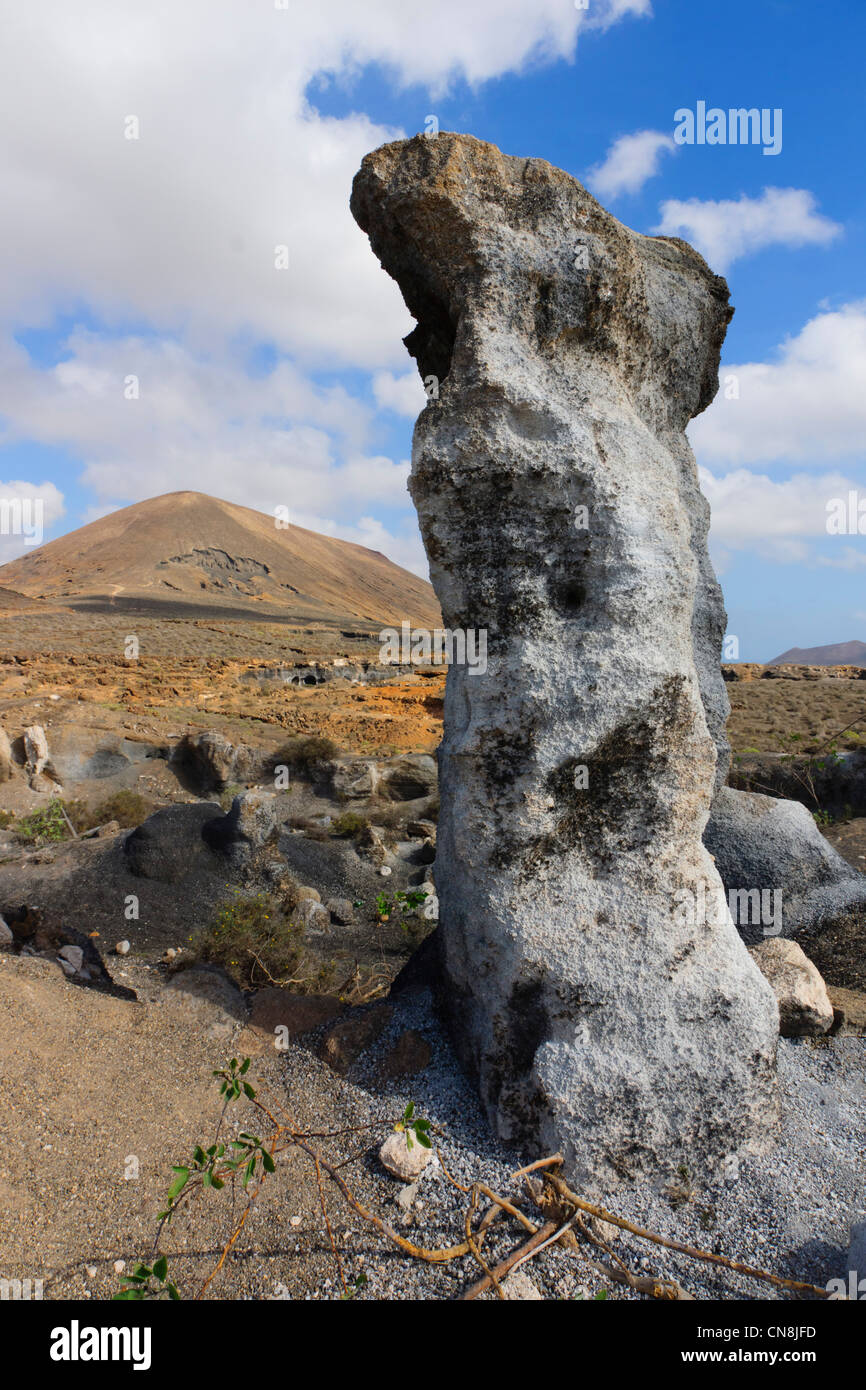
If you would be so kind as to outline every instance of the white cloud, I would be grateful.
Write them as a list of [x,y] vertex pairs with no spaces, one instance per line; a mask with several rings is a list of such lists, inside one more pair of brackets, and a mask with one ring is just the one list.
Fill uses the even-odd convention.
[[[328,0],[328,4],[246,5],[230,0],[154,0],[137,7],[111,0],[91,0],[84,18],[63,0],[44,0],[36,6],[6,5],[0,61],[0,178],[4,207],[4,276],[0,292],[0,318],[48,321],[59,305],[84,303],[109,322],[136,318],[203,344],[245,331],[305,360],[376,368],[406,361],[400,339],[412,326],[395,285],[382,273],[347,208],[352,178],[367,150],[403,134],[356,112],[341,119],[325,117],[312,105],[314,81],[348,83],[369,63],[384,64],[398,83],[439,88],[439,124],[448,128],[448,83],[461,76],[476,84],[541,60],[572,57],[579,28],[589,17],[566,0],[475,0],[447,0],[408,8],[401,0]],[[592,3],[592,23],[601,26],[648,9],[643,0]],[[274,269],[274,247],[289,246],[289,269]],[[418,101],[417,131],[436,102],[429,95]],[[125,139],[129,115],[139,121],[139,139]]]
[[[230,355],[203,360],[175,342],[133,337],[107,341],[91,333],[77,332],[68,341],[70,356],[51,369],[38,369],[19,346],[8,341],[0,347],[0,413],[6,420],[0,444],[23,439],[73,448],[85,463],[83,480],[103,503],[138,500],[182,487],[206,492],[268,511],[279,504],[310,509],[324,508],[336,496],[346,511],[377,504],[405,506],[407,466],[369,451],[371,412],[340,387],[317,388],[290,363],[283,362],[267,377],[250,378]],[[127,398],[125,382],[137,377],[138,398]]]
[[856,548],[847,544],[838,555],[825,555],[818,558],[817,563],[821,566],[853,572],[866,568],[866,550]]
[[356,543],[384,554],[395,563],[429,581],[429,566],[420,535],[414,522],[403,527],[398,531],[391,530],[375,517],[363,516],[354,524],[339,524],[331,518],[307,514],[295,518],[298,524],[320,533]]
[[761,196],[753,198],[743,195],[737,200],[703,201],[699,199],[664,201],[660,207],[661,221],[654,229],[654,234],[680,236],[694,244],[715,271],[723,272],[738,259],[773,246],[798,247],[808,245],[827,245],[842,233],[842,227],[819,213],[814,195],[806,190],[773,188],[765,188]]
[[846,459],[861,459],[866,431],[866,302],[857,302],[815,316],[779,349],[777,361],[724,365],[721,374],[723,383],[733,376],[740,396],[728,400],[723,389],[710,408],[689,425],[690,440],[701,461],[731,464],[785,462],[818,465],[825,459],[830,466]]
[[712,506],[712,537],[729,549],[753,548],[756,543],[772,545],[796,537],[827,536],[827,504],[833,497],[845,497],[855,485],[840,474],[798,474],[781,481],[742,468],[717,476],[704,466],[699,471],[702,490]]
[[427,399],[418,372],[414,369],[400,376],[385,371],[377,373],[373,379],[373,391],[376,402],[382,408],[414,420],[425,406]]
[[613,199],[623,193],[636,193],[652,177],[658,173],[663,153],[676,151],[675,142],[670,135],[657,131],[645,130],[618,138],[610,148],[604,161],[589,171],[586,181],[590,189],[600,200]]
[[[404,134],[356,110],[340,119],[322,114],[323,94],[338,86],[343,106],[366,66],[384,66],[392,86],[422,89],[408,133],[423,129],[430,111],[448,128],[449,90],[460,77],[475,85],[543,61],[573,58],[578,32],[650,13],[649,0],[592,0],[587,12],[564,0],[448,0],[408,8],[402,0],[275,1],[151,0],[145,5],[96,0],[77,12],[63,0],[41,0],[38,5],[3,4],[3,43],[0,47],[0,186],[3,190],[3,275],[0,285],[0,412],[7,416],[2,442],[28,438],[79,450],[95,513],[169,489],[196,488],[266,509],[282,501],[345,529],[350,526],[424,566],[412,521],[393,534],[373,515],[352,524],[347,513],[405,505],[406,465],[377,453],[370,410],[346,390],[318,388],[307,375],[315,367],[371,371],[378,404],[399,414],[415,413],[411,381],[401,340],[413,325],[395,284],[382,272],[347,208],[352,179],[366,151]],[[77,333],[69,343],[69,359],[52,370],[38,370],[10,338],[13,327],[46,327],[81,308],[117,338]],[[239,345],[268,344],[290,359],[265,379],[249,379]],[[124,400],[121,382],[132,373],[141,380],[140,400]],[[276,268],[275,248],[288,247],[288,269]]]
[[65,514],[64,496],[52,482],[46,481],[39,484],[21,480],[0,481],[0,564],[4,564],[21,555],[29,552],[42,542]]
[[719,476],[702,466],[698,469],[702,489],[711,506],[710,550],[718,573],[726,572],[733,552],[751,552],[772,563],[805,565],[855,571],[866,566],[866,551],[849,544],[841,545],[838,537],[831,537],[831,545],[818,550],[815,543],[828,540],[828,505],[835,499],[847,500],[850,493],[859,491],[851,479],[839,473],[799,473],[781,481],[741,468]]

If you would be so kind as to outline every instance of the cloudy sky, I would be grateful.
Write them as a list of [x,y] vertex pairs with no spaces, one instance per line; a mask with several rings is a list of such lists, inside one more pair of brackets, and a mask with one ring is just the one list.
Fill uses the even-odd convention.
[[[444,0],[416,6],[393,0],[89,0],[75,7],[59,0],[0,0],[0,248],[0,491],[43,497],[50,538],[131,501],[190,488],[269,511],[282,504],[298,524],[370,545],[421,574],[427,571],[406,486],[412,424],[424,398],[401,340],[413,323],[347,210],[351,180],[365,152],[386,140],[416,133],[434,116],[442,129],[469,131],[512,154],[544,157],[580,178],[630,227],[690,239],[729,280],[737,311],[722,358],[723,391],[690,431],[713,512],[712,547],[742,659],[768,659],[787,647],[866,637],[866,535],[827,535],[827,502],[866,487],[866,323],[863,77],[866,13],[862,0],[730,0],[723,6],[672,0]],[[676,112],[706,107],[781,110],[781,151],[766,155],[762,145],[678,144]],[[21,552],[20,538],[0,535],[0,560]]]

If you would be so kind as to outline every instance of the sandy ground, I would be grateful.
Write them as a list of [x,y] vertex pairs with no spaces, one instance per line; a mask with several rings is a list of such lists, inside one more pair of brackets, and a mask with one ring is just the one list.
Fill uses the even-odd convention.
[[[195,1142],[213,1142],[220,1106],[211,1071],[252,1041],[238,997],[215,977],[181,974],[168,981],[145,967],[131,967],[121,978],[139,990],[139,1002],[118,1001],[71,984],[46,962],[0,954],[0,1068],[4,1122],[0,1191],[6,1216],[0,1235],[0,1268],[5,1278],[42,1279],[44,1297],[109,1298],[119,1285],[116,1260],[128,1266],[150,1251],[172,1163],[184,1162]],[[403,1236],[428,1250],[449,1247],[462,1240],[467,1187],[480,1180],[525,1206],[528,1218],[541,1221],[513,1170],[539,1155],[510,1152],[494,1141],[424,993],[398,997],[387,1029],[342,1078],[317,1057],[317,1035],[299,1039],[278,1054],[263,1033],[249,1075],[268,1108],[290,1114],[296,1129],[350,1132],[314,1141],[361,1201]],[[608,1209],[661,1234],[821,1287],[844,1272],[849,1227],[864,1215],[863,1169],[851,1163],[866,1119],[865,1040],[847,1037],[818,1043],[781,1041],[779,1062],[784,1117],[780,1142],[773,1151],[704,1189],[661,1179],[635,1184],[609,1197]],[[334,1299],[342,1293],[311,1162],[295,1145],[282,1153],[223,1267],[205,1291],[208,1298]],[[480,1274],[470,1255],[433,1266],[398,1250],[329,1187],[326,1207],[347,1285],[364,1275],[357,1298],[457,1298]],[[165,1231],[161,1244],[183,1297],[195,1297],[216,1265],[246,1202],[229,1187],[203,1195]],[[697,1299],[782,1297],[772,1286],[703,1264],[607,1227],[597,1228],[634,1274],[675,1280]],[[588,1261],[609,1258],[583,1242],[577,1252],[551,1248],[526,1269],[535,1295],[550,1299],[636,1298]],[[382,1170],[376,1152],[410,1099],[432,1124],[438,1152],[415,1189],[401,1184]],[[385,1079],[383,1063],[407,1027],[421,1034],[431,1047],[431,1064],[415,1076]],[[264,1120],[246,1100],[223,1122],[223,1140],[244,1127],[262,1136]],[[504,1258],[526,1235],[504,1224],[488,1243],[487,1257]],[[37,1049],[15,1041],[40,1039]]]

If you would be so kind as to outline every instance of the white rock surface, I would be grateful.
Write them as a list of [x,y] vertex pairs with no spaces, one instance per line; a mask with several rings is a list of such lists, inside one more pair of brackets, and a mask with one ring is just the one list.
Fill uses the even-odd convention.
[[14,765],[10,741],[8,735],[4,729],[0,727],[0,783],[8,780],[13,776]]
[[405,1132],[395,1132],[386,1139],[379,1150],[380,1161],[388,1173],[406,1183],[413,1183],[425,1169],[432,1156],[432,1150],[423,1146],[414,1139],[411,1150],[407,1145]]
[[77,973],[82,969],[84,954],[82,948],[72,944],[68,944],[60,948],[58,955],[62,964],[67,965],[71,968],[72,973]]
[[775,993],[779,1008],[781,1035],[787,1037],[824,1034],[832,1026],[834,1012],[823,978],[796,942],[780,938],[771,938],[750,948],[750,953]]
[[32,783],[42,773],[48,761],[49,755],[46,734],[42,726],[34,725],[26,728],[24,732],[24,741],[27,775]]
[[701,884],[720,890],[719,876],[701,841],[717,773],[717,743],[728,701],[703,672],[723,614],[706,551],[707,510],[684,429],[717,391],[719,355],[730,313],[727,287],[684,242],[634,234],[608,214],[575,180],[541,160],[508,157],[471,137],[445,134],[387,145],[367,157],[354,183],[351,209],[419,324],[406,341],[430,393],[416,426],[410,484],[446,628],[487,632],[487,672],[455,663],[448,670],[442,743],[436,877],[443,959],[455,1041],[499,1133],[540,1153],[562,1148],[570,1174],[587,1190],[604,1191],[638,1174],[686,1166],[694,1176],[718,1177],[729,1155],[767,1145],[776,1129],[777,1004],[725,912],[720,923],[684,921],[683,903]]
[[310,935],[321,935],[328,932],[331,926],[330,914],[322,903],[311,898],[302,898],[292,912],[291,917],[293,924],[301,928]]
[[543,1301],[543,1295],[532,1281],[528,1274],[522,1269],[516,1269],[507,1276],[501,1287],[507,1301]]

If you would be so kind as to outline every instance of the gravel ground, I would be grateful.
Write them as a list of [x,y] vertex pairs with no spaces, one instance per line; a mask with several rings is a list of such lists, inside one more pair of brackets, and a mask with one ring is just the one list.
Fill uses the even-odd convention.
[[[139,991],[139,1003],[127,1003],[70,984],[54,966],[0,955],[0,997],[4,1139],[0,1175],[0,1276],[46,1278],[45,1298],[109,1298],[119,1285],[114,1261],[130,1264],[149,1251],[171,1164],[184,1161],[195,1141],[212,1142],[220,1104],[210,1071],[234,1053],[247,1014],[239,995],[218,978],[185,971],[171,979],[143,965],[117,972]],[[388,1029],[343,1079],[317,1057],[318,1034],[311,1034],[282,1054],[268,1048],[249,1071],[261,1100],[286,1107],[297,1127],[318,1132],[367,1127],[318,1144],[358,1198],[412,1242],[432,1250],[461,1242],[467,1201],[434,1157],[413,1193],[381,1169],[377,1150],[410,1100],[431,1121],[447,1173],[464,1187],[479,1179],[504,1196],[522,1195],[512,1170],[540,1155],[510,1152],[493,1139],[432,1009],[429,994],[399,995]],[[781,1041],[779,1059],[784,1115],[782,1140],[772,1155],[742,1163],[738,1176],[715,1188],[678,1194],[624,1187],[608,1200],[609,1209],[655,1231],[818,1286],[846,1272],[849,1227],[866,1212],[862,1159],[866,1090],[866,1039],[839,1036],[826,1042]],[[296,1146],[285,1151],[206,1296],[217,1299],[334,1299],[342,1296],[311,1162]],[[349,1285],[363,1273],[358,1299],[449,1299],[460,1295],[480,1274],[471,1256],[434,1266],[395,1249],[328,1186],[328,1213]],[[243,1195],[226,1190],[203,1195],[164,1232],[162,1246],[184,1297],[193,1297],[215,1265],[243,1207]],[[697,1299],[777,1298],[776,1289],[604,1228],[604,1234],[633,1273],[672,1276]],[[527,1265],[523,1273],[543,1299],[640,1297],[593,1270],[580,1256],[552,1246]],[[381,1062],[406,1028],[418,1030],[432,1046],[432,1062],[423,1072],[398,1082],[382,1080]],[[510,1221],[492,1232],[484,1253],[491,1261],[505,1256],[522,1238]],[[245,1127],[265,1136],[261,1118],[245,1100],[230,1112],[221,1137]],[[131,1153],[141,1158],[140,1180],[123,1181],[124,1164]]]
[[[741,1162],[738,1174],[716,1187],[679,1194],[624,1188],[608,1201],[609,1210],[657,1233],[780,1275],[820,1285],[845,1272],[849,1228],[866,1213],[862,1151],[866,1098],[866,1040],[846,1036],[825,1042],[780,1040],[779,1070],[783,1096],[783,1126],[780,1144],[770,1156]],[[301,1123],[340,1111],[345,1125],[382,1121],[384,1131],[412,1099],[418,1113],[430,1119],[448,1175],[464,1186],[480,1179],[502,1195],[519,1196],[521,1183],[508,1181],[513,1169],[538,1155],[522,1155],[495,1143],[432,1011],[429,995],[401,999],[391,1026],[347,1081],[332,1076],[308,1047],[294,1046],[279,1064],[288,1104]],[[429,1249],[461,1242],[467,1198],[453,1186],[435,1157],[425,1172],[410,1203],[400,1183],[383,1174],[373,1146],[361,1137],[322,1146],[337,1163],[363,1150],[342,1172],[354,1193],[412,1241]],[[347,1280],[363,1272],[367,1281],[357,1297],[399,1299],[454,1298],[480,1273],[470,1256],[444,1265],[430,1265],[392,1250],[357,1219],[344,1221],[345,1206],[334,1203],[334,1232],[345,1255]],[[771,1286],[703,1263],[607,1227],[603,1234],[633,1273],[673,1278],[696,1299],[789,1298]],[[549,1249],[524,1268],[544,1299],[642,1297],[598,1275],[582,1260],[558,1247]],[[295,1248],[278,1280],[293,1297],[330,1298],[340,1296],[332,1261],[320,1238],[321,1218],[313,1208],[314,1231],[304,1221]],[[419,1030],[433,1045],[434,1063],[411,1080],[384,1087],[378,1080],[380,1059],[405,1027]],[[504,1256],[519,1242],[511,1223],[486,1247],[487,1258]]]

